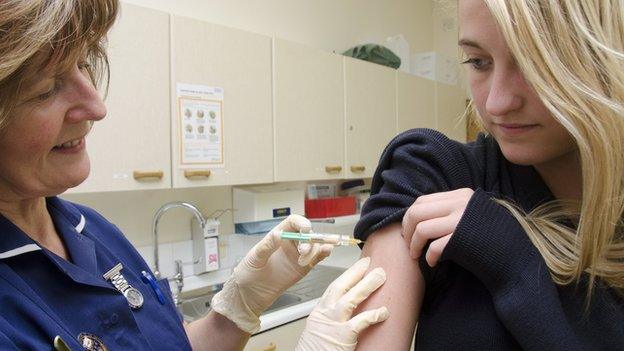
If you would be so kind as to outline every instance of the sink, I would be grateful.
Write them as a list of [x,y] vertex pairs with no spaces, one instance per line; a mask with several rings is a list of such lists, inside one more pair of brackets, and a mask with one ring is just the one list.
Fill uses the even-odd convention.
[[[346,269],[341,268],[322,266],[316,266],[309,274],[279,297],[263,314],[269,313],[292,306],[321,297],[327,286]],[[183,299],[181,304],[178,307],[183,316],[185,321],[190,322],[205,316],[210,310],[210,303],[213,296],[219,291],[211,291],[195,297]],[[189,292],[189,296],[197,295]]]
[[[212,293],[210,294],[186,300],[181,303],[180,309],[186,321],[192,321],[200,318],[206,315],[209,311],[212,298],[216,293]],[[280,309],[295,305],[302,302],[302,297],[293,294],[283,293],[263,314],[271,312]]]

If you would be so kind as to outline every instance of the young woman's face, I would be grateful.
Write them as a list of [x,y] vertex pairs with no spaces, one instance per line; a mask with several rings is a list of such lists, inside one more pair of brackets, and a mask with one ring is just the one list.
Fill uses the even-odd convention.
[[459,0],[460,35],[459,44],[467,59],[469,84],[476,107],[483,120],[485,128],[498,142],[504,155],[510,162],[523,165],[538,165],[548,163],[571,154],[576,149],[574,141],[564,128],[552,116],[526,81],[510,54],[503,36],[483,0]]
[[89,159],[85,149],[85,137],[88,133],[93,122],[102,119],[107,112],[82,63],[76,63],[65,72],[54,72],[54,69],[44,70],[31,81],[27,82],[17,107],[13,112],[10,123],[0,134],[0,200],[19,199],[55,195],[79,184],[88,176],[90,168]]

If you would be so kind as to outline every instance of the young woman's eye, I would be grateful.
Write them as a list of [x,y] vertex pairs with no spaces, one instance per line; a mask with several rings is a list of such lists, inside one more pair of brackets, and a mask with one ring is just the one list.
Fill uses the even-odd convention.
[[469,64],[473,67],[472,68],[478,71],[482,71],[486,69],[487,69],[490,64],[491,63],[487,60],[476,58],[468,58],[468,59],[460,63],[465,64]]
[[88,62],[84,61],[86,62],[79,62],[78,65],[79,70],[83,71],[91,69],[92,65]]

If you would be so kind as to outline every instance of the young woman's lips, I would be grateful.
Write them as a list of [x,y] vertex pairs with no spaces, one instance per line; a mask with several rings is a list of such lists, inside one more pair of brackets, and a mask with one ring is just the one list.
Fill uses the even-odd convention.
[[85,137],[82,137],[82,138],[74,140],[55,146],[52,150],[54,152],[65,154],[75,154],[80,152],[85,149]]
[[512,124],[502,123],[497,125],[502,132],[507,135],[511,136],[515,136],[519,135],[524,134],[533,130],[539,125],[535,124]]

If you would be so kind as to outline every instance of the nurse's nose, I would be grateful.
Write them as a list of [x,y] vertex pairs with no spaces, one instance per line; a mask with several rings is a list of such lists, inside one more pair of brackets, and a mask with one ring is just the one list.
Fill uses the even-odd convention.
[[499,116],[503,117],[521,108],[523,104],[523,93],[528,87],[519,69],[515,66],[511,68],[507,67],[501,68],[496,68],[492,77],[490,88],[486,103],[486,112],[492,116]]
[[69,76],[67,80],[71,87],[70,92],[71,96],[70,99],[71,105],[66,114],[66,119],[71,122],[92,121],[98,121],[102,119],[106,116],[106,108],[98,92],[86,71],[75,66],[68,74]]

